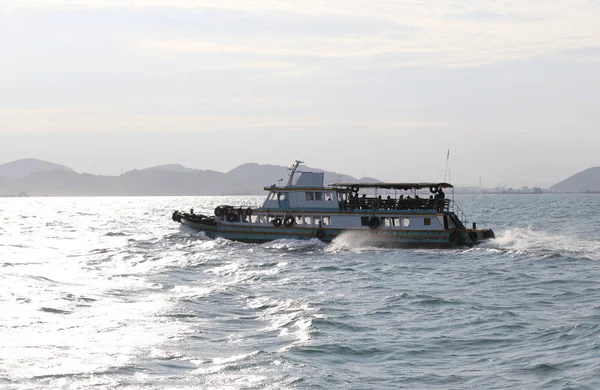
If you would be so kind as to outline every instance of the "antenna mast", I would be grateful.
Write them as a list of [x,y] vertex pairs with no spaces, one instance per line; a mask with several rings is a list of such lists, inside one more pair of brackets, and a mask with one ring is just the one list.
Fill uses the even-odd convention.
[[446,180],[448,169],[449,152],[449,148],[447,152],[447,157],[446,162],[444,178],[444,182],[446,182]]
[[291,169],[291,172],[286,186],[289,187],[293,186],[292,185],[293,179],[297,169],[299,166],[299,165],[303,163],[303,161],[297,160],[296,159]]

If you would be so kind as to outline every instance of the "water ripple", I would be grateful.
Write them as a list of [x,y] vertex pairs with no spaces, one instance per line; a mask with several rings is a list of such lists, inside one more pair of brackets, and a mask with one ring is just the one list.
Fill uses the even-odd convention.
[[382,388],[581,388],[600,389],[600,304],[600,288],[596,285],[600,270],[600,197],[546,195],[539,197],[466,196],[461,204],[472,219],[495,229],[497,240],[466,250],[401,250],[370,247],[370,243],[343,237],[327,246],[315,239],[307,241],[281,240],[262,245],[244,244],[221,239],[214,240],[171,222],[170,211],[192,207],[207,214],[219,203],[255,202],[256,198],[214,197],[186,198],[30,198],[27,209],[41,210],[32,218],[9,207],[0,212],[0,216],[11,223],[0,234],[0,299],[4,314],[0,320],[0,385],[11,389],[46,388]]

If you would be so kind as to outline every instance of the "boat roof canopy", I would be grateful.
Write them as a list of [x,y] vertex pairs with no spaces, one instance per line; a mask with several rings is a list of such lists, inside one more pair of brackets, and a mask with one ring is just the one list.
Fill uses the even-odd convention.
[[421,189],[434,187],[447,188],[453,188],[452,184],[441,182],[442,183],[433,182],[411,183],[394,183],[381,182],[377,183],[336,183],[331,185],[331,187],[340,188],[377,188],[392,189],[409,190],[414,189],[418,190]]

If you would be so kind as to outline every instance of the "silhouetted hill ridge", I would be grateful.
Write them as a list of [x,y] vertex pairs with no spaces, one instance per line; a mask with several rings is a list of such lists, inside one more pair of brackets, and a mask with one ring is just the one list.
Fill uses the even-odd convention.
[[0,177],[7,179],[15,180],[22,179],[34,173],[53,170],[62,171],[74,172],[72,169],[63,165],[32,158],[26,158],[2,164],[0,164]]
[[[229,195],[264,194],[264,187],[280,183],[280,179],[287,180],[289,169],[282,166],[251,163],[243,164],[225,173],[209,170],[191,169],[178,164],[170,164],[128,171],[119,176],[106,176],[83,173],[78,173],[69,168],[55,164],[37,160],[40,170],[29,172],[27,176],[14,179],[0,177],[0,194],[14,194],[26,191],[29,195],[66,196],[160,196]],[[354,182],[358,180],[348,175],[301,166],[299,171],[325,172],[326,184],[337,182]],[[57,165],[59,169],[46,169]],[[375,180],[370,177],[361,180]]]
[[591,191],[595,192],[600,191],[600,166],[589,168],[577,173],[562,181],[552,186],[551,189],[558,192],[582,192]]

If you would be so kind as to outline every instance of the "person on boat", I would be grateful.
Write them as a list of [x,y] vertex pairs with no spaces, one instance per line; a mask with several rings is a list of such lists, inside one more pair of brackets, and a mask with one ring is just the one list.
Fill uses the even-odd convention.
[[383,204],[383,201],[381,195],[380,195],[375,199],[374,204],[374,208],[378,209],[382,208]]
[[360,200],[360,209],[366,209],[367,207],[367,203],[366,194],[363,194],[361,199]]
[[438,212],[442,212],[444,208],[444,201],[445,195],[441,187],[435,195],[436,208]]
[[354,209],[358,209],[359,207],[359,197],[357,192],[355,192],[353,196],[351,193],[350,197],[351,197],[352,208]]
[[386,209],[393,209],[394,207],[394,199],[392,199],[390,195],[388,195],[386,201],[385,200],[385,205]]

